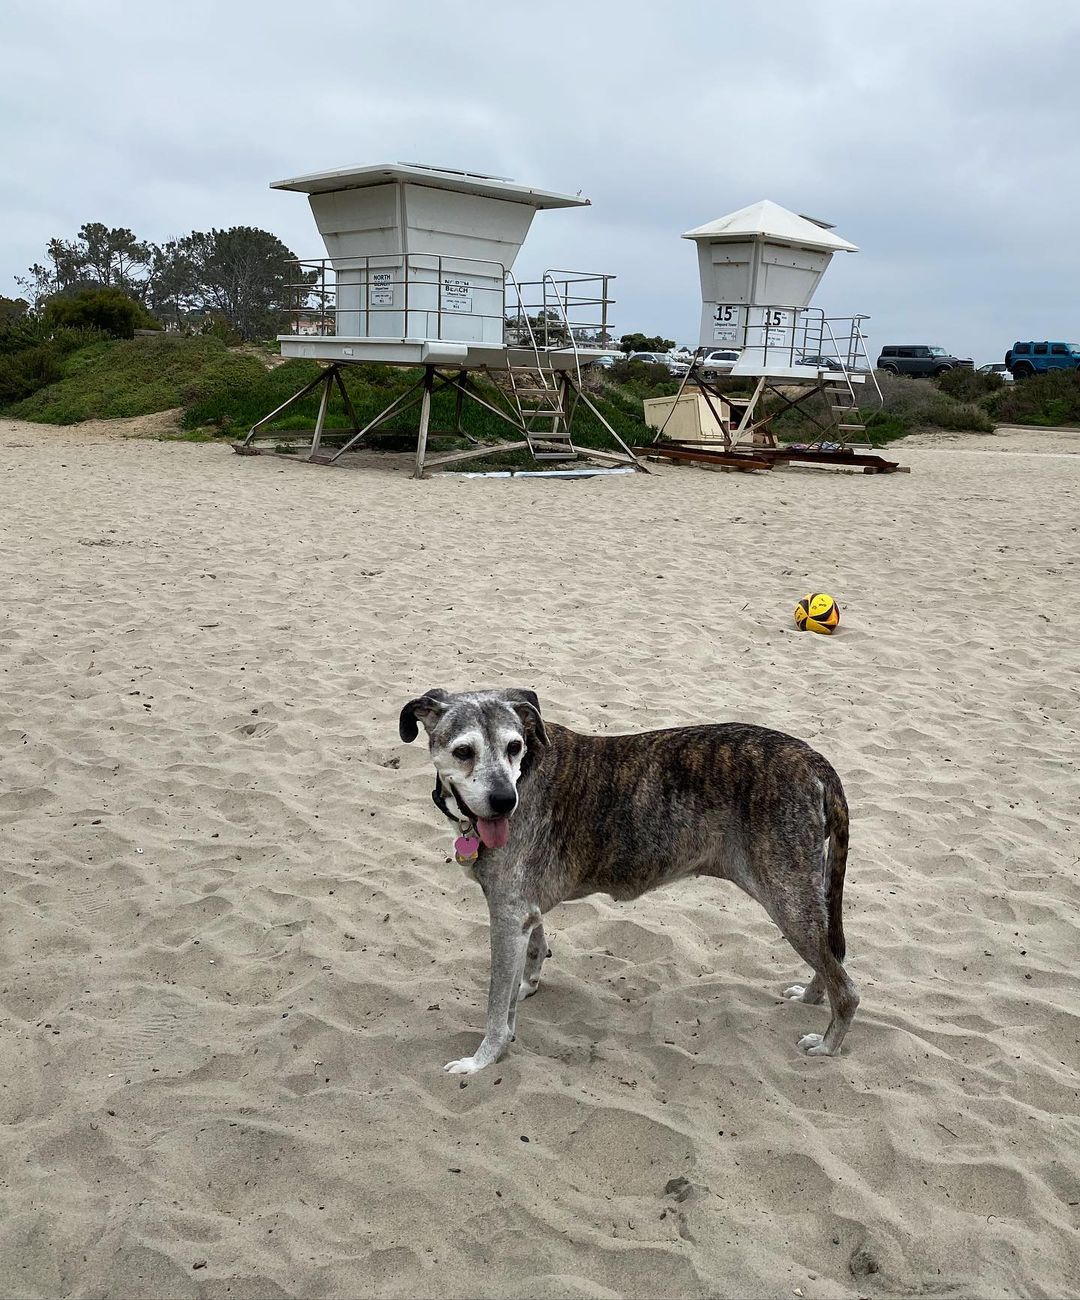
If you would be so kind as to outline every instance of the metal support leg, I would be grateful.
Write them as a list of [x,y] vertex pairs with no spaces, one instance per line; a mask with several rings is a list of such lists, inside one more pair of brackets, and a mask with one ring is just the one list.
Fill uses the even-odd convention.
[[431,398],[435,371],[432,366],[425,366],[423,395],[421,405],[415,467],[412,477],[416,479],[422,479],[424,472],[424,464],[430,419]]
[[570,447],[574,451],[571,427],[571,392],[570,383],[566,372],[561,372],[559,387],[559,408],[562,413],[555,421],[556,425],[561,425],[561,429],[569,435]]
[[462,425],[464,398],[464,393],[461,387],[467,376],[467,371],[459,371],[454,384],[456,390],[455,403],[455,430],[459,435],[467,437]]
[[[577,387],[567,373],[565,382],[570,389],[576,393],[578,398],[593,414],[622,450],[631,463],[639,470],[647,473],[651,472],[624,441],[582,389]],[[590,449],[585,449],[584,454],[589,454]],[[606,453],[610,457],[612,453]]]
[[730,427],[730,419],[725,421],[720,411],[714,407],[712,397],[721,395],[714,389],[710,390],[705,381],[695,374],[694,383],[704,398],[711,414],[721,431],[726,451],[730,449],[731,440]]
[[333,369],[338,388],[346,411],[351,421],[352,430],[354,434],[360,431],[360,427],[353,402],[345,384],[339,367],[335,366]]
[[255,423],[250,430],[244,440],[242,445],[246,447],[258,434],[262,428],[295,403],[325,381],[325,372],[320,372],[318,376],[291,396],[266,416]]
[[693,375],[696,382],[700,384],[695,371],[698,358],[704,349],[699,347],[694,354],[694,358],[682,379],[671,406],[662,424],[651,441],[654,443],[661,440],[668,423],[674,414],[679,400],[682,396],[687,385]]
[[750,400],[730,441],[729,450],[738,443],[748,424],[751,416],[766,386],[766,377],[762,375],[757,384]]
[[340,448],[331,460],[332,464],[350,450],[370,431],[398,411],[409,397],[415,400],[414,395],[425,381],[421,380],[401,394]]
[[323,373],[324,383],[314,432],[309,457],[312,461],[318,454],[329,402],[330,393],[333,386],[336,369],[331,367]]

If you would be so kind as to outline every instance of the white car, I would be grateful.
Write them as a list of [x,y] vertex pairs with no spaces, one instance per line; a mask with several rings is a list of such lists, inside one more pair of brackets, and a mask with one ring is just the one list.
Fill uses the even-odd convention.
[[738,360],[740,355],[739,351],[730,349],[713,349],[706,353],[704,357],[697,363],[697,368],[702,378],[707,379],[713,379],[731,372]]
[[1004,363],[989,363],[978,368],[978,373],[985,374],[992,374],[996,375],[1006,383],[1014,382],[1014,376],[1008,369]]

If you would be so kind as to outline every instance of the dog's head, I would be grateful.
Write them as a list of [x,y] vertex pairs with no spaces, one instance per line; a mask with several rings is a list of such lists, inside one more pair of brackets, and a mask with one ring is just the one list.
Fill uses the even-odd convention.
[[507,843],[510,819],[518,804],[517,784],[522,774],[522,765],[530,746],[542,746],[548,743],[537,696],[530,690],[517,689],[452,694],[436,687],[403,706],[399,721],[399,734],[405,743],[415,740],[422,724],[428,734],[431,756],[438,775],[433,800],[449,818],[474,822],[482,843],[491,849]]

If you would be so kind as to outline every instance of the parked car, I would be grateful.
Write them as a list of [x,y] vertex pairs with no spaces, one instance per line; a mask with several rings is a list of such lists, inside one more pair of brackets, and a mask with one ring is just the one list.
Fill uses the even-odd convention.
[[836,358],[823,355],[808,355],[797,358],[796,364],[802,366],[810,366],[820,370],[842,372],[844,368],[840,361]]
[[978,367],[978,373],[983,374],[991,374],[995,375],[1005,382],[1013,382],[1013,376],[1004,363],[991,363]]
[[640,362],[644,364],[664,365],[672,376],[677,377],[687,374],[688,366],[685,362],[675,359],[669,354],[654,352],[632,352],[627,358],[627,362]]
[[1014,377],[1018,379],[1055,369],[1080,369],[1080,345],[1060,341],[1024,342],[1017,341],[1005,355],[1005,365]]
[[697,363],[697,368],[702,378],[710,380],[730,373],[738,360],[740,355],[739,351],[728,349],[712,349]]
[[604,370],[610,370],[618,361],[622,360],[621,356],[609,354],[592,359],[589,364]]
[[883,347],[877,361],[877,368],[890,373],[925,378],[940,374],[947,370],[958,367],[974,368],[971,358],[961,359],[949,354],[941,347],[930,345],[890,345]]

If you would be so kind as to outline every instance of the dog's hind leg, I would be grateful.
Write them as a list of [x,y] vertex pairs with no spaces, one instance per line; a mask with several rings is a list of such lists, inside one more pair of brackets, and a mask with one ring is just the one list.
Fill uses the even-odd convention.
[[550,955],[542,922],[533,929],[529,940],[524,971],[518,995],[519,1001],[535,994],[539,989],[541,970],[545,959]]
[[787,897],[775,913],[769,909],[791,945],[810,965],[814,972],[813,978],[798,998],[805,1002],[818,1002],[827,994],[832,1015],[824,1035],[811,1033],[799,1038],[798,1047],[809,1055],[831,1056],[838,1053],[859,1004],[859,996],[852,980],[829,947],[824,906],[815,906],[820,900],[803,899],[805,905],[792,910],[787,905]]
[[827,949],[822,958],[822,970],[816,971],[813,983],[821,981],[828,996],[832,1015],[824,1036],[813,1032],[802,1036],[798,1042],[799,1048],[810,1055],[832,1056],[838,1053],[842,1042],[851,1024],[860,999],[855,986],[842,965]]
[[785,991],[785,996],[805,1002],[819,1002],[827,995],[832,1015],[826,1034],[805,1034],[797,1045],[810,1055],[831,1056],[837,1054],[860,1002],[856,987],[830,945],[828,914],[820,872],[812,858],[804,862],[797,861],[784,871],[776,891],[762,891],[761,902],[796,952],[810,965],[814,973],[808,986],[795,985]]

